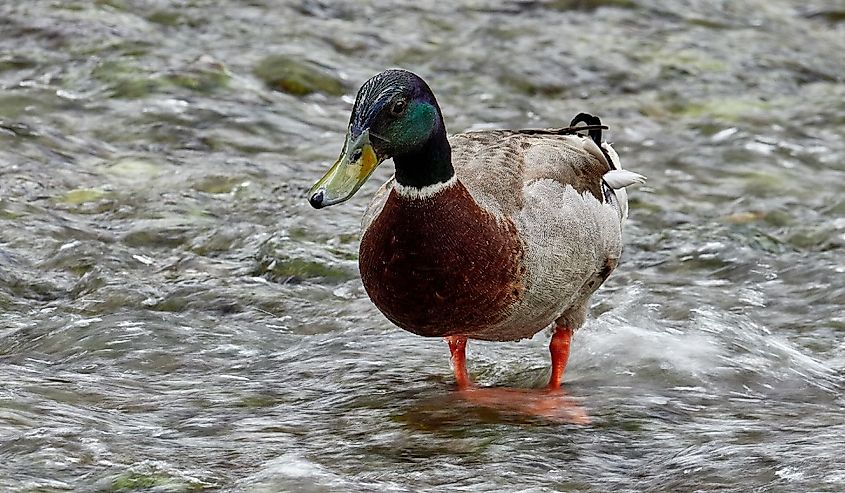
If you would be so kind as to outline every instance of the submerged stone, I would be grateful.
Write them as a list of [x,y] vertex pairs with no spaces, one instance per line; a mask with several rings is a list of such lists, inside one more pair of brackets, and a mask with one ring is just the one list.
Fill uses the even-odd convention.
[[172,10],[157,10],[147,16],[147,20],[153,23],[171,27],[179,25],[185,22],[184,18],[178,11]]
[[343,261],[339,261],[331,255],[327,255],[325,251],[319,251],[313,252],[309,247],[303,248],[295,246],[298,242],[291,241],[290,237],[280,236],[274,236],[265,241],[259,248],[255,258],[256,262],[252,270],[252,275],[264,277],[274,281],[279,281],[285,283],[294,283],[314,279],[321,279],[331,284],[357,278],[357,272],[346,267]]
[[569,10],[592,11],[606,7],[632,9],[637,8],[637,3],[632,0],[554,0],[548,4],[548,8],[556,10]]
[[192,188],[198,191],[214,194],[222,194],[231,192],[246,181],[243,177],[238,177],[213,175],[204,177],[192,185]]
[[263,81],[271,89],[299,96],[315,93],[321,93],[333,96],[341,96],[346,92],[341,80],[335,73],[312,62],[283,55],[271,55],[260,61],[253,71],[254,75]]
[[321,262],[299,258],[285,258],[273,259],[265,258],[260,260],[254,272],[255,275],[266,276],[272,279],[287,282],[319,278],[331,281],[343,281],[355,278],[353,274],[342,268],[334,267]]
[[19,70],[37,67],[37,62],[33,59],[17,54],[6,55],[0,56],[0,73],[9,70]]
[[109,196],[109,192],[96,189],[76,189],[68,192],[55,198],[55,202],[60,204],[75,205],[81,205],[86,203],[95,202],[108,196]]
[[125,61],[104,61],[92,71],[91,76],[106,85],[109,96],[113,98],[132,99],[143,98],[156,91],[160,87],[161,82],[141,68]]
[[111,491],[116,492],[145,491],[158,491],[179,492],[200,491],[204,489],[203,485],[198,482],[191,482],[160,472],[148,472],[150,473],[132,472],[126,473],[114,479],[111,483]]
[[140,247],[175,248],[190,241],[196,234],[196,230],[202,221],[199,217],[186,215],[167,218],[135,220],[133,227],[123,235],[123,242],[129,246]]
[[124,59],[103,62],[93,70],[91,74],[93,78],[105,84],[110,97],[121,99],[140,99],[159,92],[171,92],[179,88],[206,93],[227,85],[230,79],[230,74],[223,64],[207,56],[202,56],[188,66],[176,69],[168,73],[153,73]]
[[836,24],[845,22],[845,9],[841,8],[832,8],[828,9],[822,9],[810,12],[805,17],[812,18],[818,18],[823,19],[829,23]]
[[111,165],[106,167],[105,171],[109,174],[123,178],[138,180],[150,179],[159,176],[162,172],[162,165],[139,159],[131,158],[127,158],[118,161]]
[[223,63],[218,61],[204,54],[185,68],[171,73],[164,76],[164,80],[168,83],[180,87],[203,93],[207,93],[226,86],[229,82],[231,78],[231,74]]

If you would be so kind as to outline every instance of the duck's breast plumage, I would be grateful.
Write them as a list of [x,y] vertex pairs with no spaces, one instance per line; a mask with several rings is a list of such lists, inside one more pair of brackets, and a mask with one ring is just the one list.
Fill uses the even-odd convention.
[[478,206],[461,183],[456,183],[426,200],[409,200],[391,189],[381,209],[362,236],[359,263],[363,283],[371,299],[392,322],[409,331],[426,336],[438,336],[482,332],[501,323],[510,313],[510,308],[521,296],[523,245],[511,222],[499,223],[495,217]]

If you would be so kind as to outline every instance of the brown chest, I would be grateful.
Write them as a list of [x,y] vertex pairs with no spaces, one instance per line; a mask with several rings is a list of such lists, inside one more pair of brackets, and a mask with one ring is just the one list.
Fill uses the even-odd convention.
[[408,199],[392,191],[383,208],[362,237],[359,261],[362,280],[369,296],[386,317],[402,328],[423,336],[440,336],[471,333],[491,326],[502,320],[523,292],[522,248],[511,221],[497,222],[493,216],[479,207],[460,182],[426,199]]

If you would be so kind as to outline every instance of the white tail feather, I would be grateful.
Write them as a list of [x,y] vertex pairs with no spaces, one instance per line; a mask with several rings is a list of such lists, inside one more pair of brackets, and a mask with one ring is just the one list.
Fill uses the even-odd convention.
[[631,171],[620,169],[612,170],[603,175],[603,178],[608,185],[613,189],[620,189],[635,184],[640,184],[645,183],[647,177]]

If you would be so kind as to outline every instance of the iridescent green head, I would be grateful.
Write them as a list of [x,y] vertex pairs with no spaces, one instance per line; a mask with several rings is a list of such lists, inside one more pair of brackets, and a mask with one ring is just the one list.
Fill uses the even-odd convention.
[[396,180],[404,186],[423,187],[448,180],[454,174],[450,159],[450,150],[440,110],[435,98],[425,81],[413,73],[398,69],[392,69],[383,72],[368,80],[359,91],[354,105],[344,146],[339,159],[323,177],[310,190],[310,202],[316,209],[343,202],[354,195],[381,162],[392,157],[396,165]]

